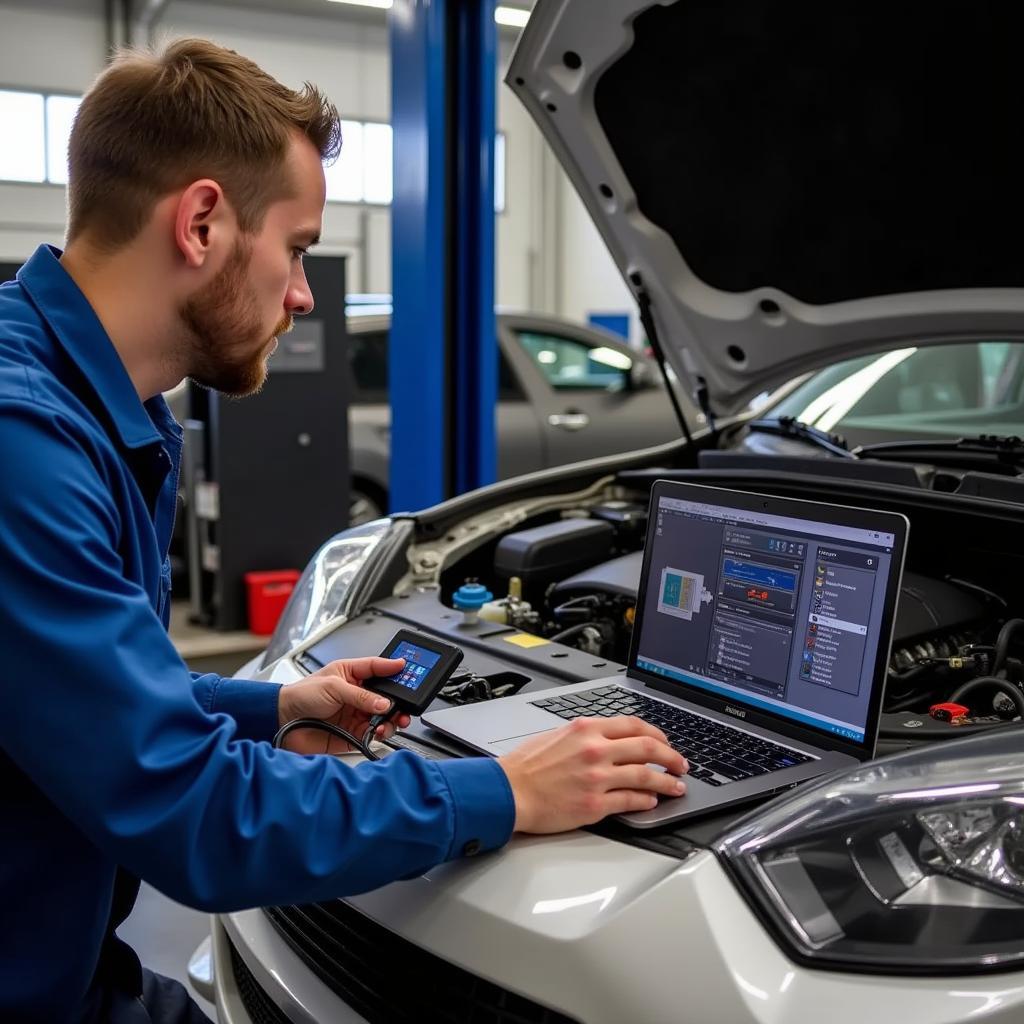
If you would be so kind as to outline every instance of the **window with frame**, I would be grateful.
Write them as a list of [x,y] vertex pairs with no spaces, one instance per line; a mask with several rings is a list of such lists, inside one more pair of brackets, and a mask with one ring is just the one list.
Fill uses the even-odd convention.
[[[390,205],[393,197],[393,136],[391,124],[342,120],[342,146],[338,159],[325,169],[328,202],[361,203],[377,205]],[[494,149],[494,201],[495,213],[503,213],[506,205],[506,138],[504,133],[496,133]]]
[[[82,96],[9,89],[0,91],[0,137],[18,142],[0,148],[0,182],[66,185],[68,180],[67,159],[68,142],[75,115],[82,100]],[[327,202],[390,205],[393,196],[392,129],[391,124],[343,119],[341,125],[343,143],[339,157],[332,165],[325,167]],[[494,150],[495,213],[505,210],[506,142],[504,133],[496,133]]]
[[67,150],[71,127],[82,97],[17,90],[0,90],[0,132],[3,138],[18,142],[0,147],[0,182],[67,184]]

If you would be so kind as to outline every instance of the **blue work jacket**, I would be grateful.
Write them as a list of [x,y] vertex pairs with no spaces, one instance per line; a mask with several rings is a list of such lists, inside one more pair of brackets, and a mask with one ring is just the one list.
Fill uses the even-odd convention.
[[100,321],[51,248],[42,246],[0,292],[0,917],[0,1020],[60,1022],[100,1020],[112,992],[141,992],[139,961],[114,933],[133,907],[140,877],[182,903],[210,911],[321,900],[368,890],[455,857],[507,842],[514,822],[514,800],[502,769],[488,758],[434,763],[404,752],[353,768],[330,756],[304,756],[272,749],[269,741],[277,727],[278,686],[189,673],[166,633],[170,584],[167,552],[172,529],[182,436],[161,396],[142,402]]

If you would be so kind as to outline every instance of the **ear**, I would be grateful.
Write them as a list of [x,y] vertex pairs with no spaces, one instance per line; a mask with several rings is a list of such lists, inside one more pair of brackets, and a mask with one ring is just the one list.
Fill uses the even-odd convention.
[[174,216],[174,237],[176,246],[188,267],[198,269],[204,266],[211,256],[220,251],[227,251],[233,245],[237,222],[220,185],[212,179],[202,179],[192,183],[184,189],[179,198]]

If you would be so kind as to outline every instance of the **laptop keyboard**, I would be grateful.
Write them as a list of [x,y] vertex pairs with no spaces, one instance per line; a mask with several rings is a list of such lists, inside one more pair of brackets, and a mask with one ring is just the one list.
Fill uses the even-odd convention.
[[551,697],[531,702],[535,706],[551,712],[566,720],[582,717],[611,717],[621,715],[633,715],[661,729],[667,737],[671,746],[686,757],[690,767],[689,775],[717,787],[814,760],[810,756],[639,693],[616,686],[604,686],[592,690]]

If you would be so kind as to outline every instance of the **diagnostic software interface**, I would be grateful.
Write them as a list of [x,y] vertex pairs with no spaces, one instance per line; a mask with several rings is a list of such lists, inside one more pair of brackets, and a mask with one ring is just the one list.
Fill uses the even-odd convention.
[[857,742],[864,739],[885,598],[895,538],[890,534],[661,496],[656,510],[637,666],[648,673],[682,682]]
[[403,640],[388,657],[399,659],[405,659],[406,663],[402,671],[390,678],[395,682],[412,690],[417,690],[440,659],[442,655]]

